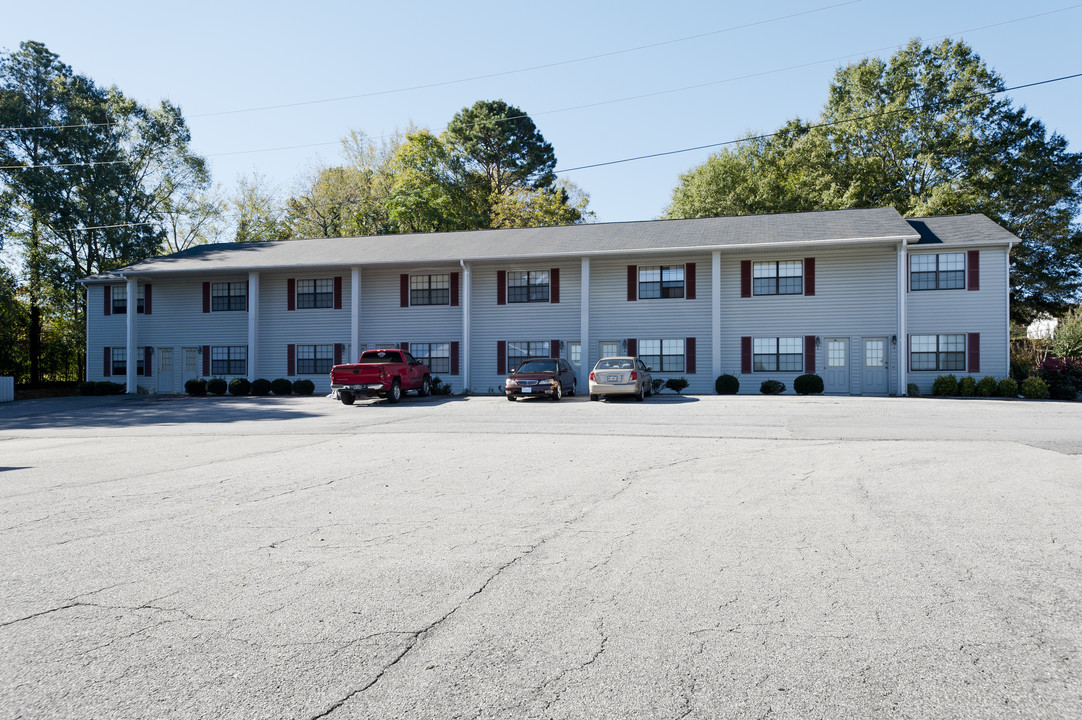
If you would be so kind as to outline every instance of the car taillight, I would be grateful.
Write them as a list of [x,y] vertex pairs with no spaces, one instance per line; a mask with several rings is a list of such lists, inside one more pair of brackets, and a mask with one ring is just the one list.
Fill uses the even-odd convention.
[[593,381],[597,381],[595,379],[595,375],[593,371],[592,370],[589,376],[589,380]]
[[637,373],[636,371],[632,371],[630,375],[630,380],[634,381],[638,379],[637,377]]

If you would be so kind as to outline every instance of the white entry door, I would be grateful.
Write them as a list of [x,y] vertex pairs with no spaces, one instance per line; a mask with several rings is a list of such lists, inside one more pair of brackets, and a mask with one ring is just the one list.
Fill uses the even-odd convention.
[[164,348],[158,348],[157,387],[158,392],[164,394],[171,394],[177,391],[174,386],[175,381],[173,347]]
[[888,360],[886,351],[887,343],[886,338],[863,338],[864,356],[863,381],[862,391],[864,395],[886,395],[888,388]]
[[848,338],[826,338],[826,361],[824,371],[824,392],[828,394],[848,394],[850,390],[850,370],[848,362],[849,358],[848,350],[849,346]]

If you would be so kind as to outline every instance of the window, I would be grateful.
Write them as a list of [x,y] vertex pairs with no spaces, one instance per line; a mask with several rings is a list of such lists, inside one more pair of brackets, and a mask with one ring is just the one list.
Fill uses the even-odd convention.
[[432,373],[450,373],[450,343],[411,343],[410,352],[415,359],[429,366]]
[[965,371],[966,334],[949,334],[947,335],[913,335],[910,339],[910,347],[911,353],[910,366],[912,371],[928,370],[933,371]]
[[656,372],[685,372],[685,340],[681,339],[639,339],[638,344],[638,356],[644,365],[651,367]]
[[803,264],[801,260],[789,261],[753,262],[753,295],[798,295],[803,294]]
[[323,279],[299,279],[296,283],[296,305],[298,309],[317,308],[332,308],[334,303],[334,282],[332,278]]
[[111,292],[112,304],[111,309],[111,313],[115,315],[122,314],[126,314],[127,301],[126,298],[126,285],[118,285],[112,287]]
[[609,357],[620,355],[620,343],[616,341],[601,341],[599,344],[599,358]]
[[753,372],[801,372],[804,366],[803,359],[803,339],[799,337],[780,338],[753,338]]
[[684,266],[680,266],[664,266],[642,267],[638,268],[639,280],[638,298],[643,299],[668,298],[684,298]]
[[435,274],[431,275],[410,275],[410,306],[429,305],[450,305],[450,278],[448,274]]
[[827,341],[827,358],[826,367],[845,367],[847,363],[847,341],[844,339],[831,339]]
[[945,253],[943,254],[916,254],[910,256],[911,270],[910,288],[915,291],[922,290],[965,289],[965,253]]
[[211,283],[211,311],[247,311],[247,284],[243,282],[224,282],[222,283]]
[[329,344],[322,345],[296,345],[296,374],[301,375],[320,374],[329,373],[333,364],[333,345]]
[[507,367],[512,370],[516,368],[524,361],[533,358],[546,358],[550,357],[551,345],[549,341],[509,341],[507,344]]
[[[114,347],[111,348],[111,375],[118,376],[122,376],[126,375],[126,347]],[[136,375],[144,375],[145,365],[145,351],[143,347],[137,348],[136,359]]]
[[541,271],[507,271],[508,302],[513,303],[540,302],[549,302],[549,273],[546,269]]
[[211,374],[215,376],[243,376],[247,374],[247,346],[213,346],[211,350]]
[[581,368],[582,358],[582,347],[580,343],[570,343],[568,347],[569,349],[569,358],[571,366],[575,369]]

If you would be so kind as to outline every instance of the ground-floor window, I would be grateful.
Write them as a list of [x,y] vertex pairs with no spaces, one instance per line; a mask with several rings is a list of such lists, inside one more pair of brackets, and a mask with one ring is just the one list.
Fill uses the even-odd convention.
[[581,368],[582,360],[582,349],[580,343],[570,343],[568,347],[569,349],[569,360],[572,367],[577,370],[577,369]]
[[780,337],[776,338],[753,338],[753,372],[801,372],[804,366],[803,355],[803,339],[799,337]]
[[914,335],[910,337],[910,367],[912,371],[926,370],[935,371],[962,371],[966,369],[965,362],[966,340],[965,334],[946,334],[942,335]]
[[[117,347],[113,346],[110,351],[110,374],[114,376],[121,376],[126,375],[126,347]],[[144,375],[145,365],[145,348],[139,347],[136,354],[136,375]]]
[[599,358],[610,357],[621,355],[620,348],[620,342],[616,341],[601,341],[599,344]]
[[333,363],[333,344],[325,344],[321,345],[296,345],[296,371],[298,375],[319,374],[329,373]]
[[659,372],[685,372],[685,341],[682,337],[678,339],[638,339],[638,357],[645,365]]
[[432,373],[442,373],[446,374],[450,372],[450,343],[410,343],[410,352],[416,360],[428,365]]
[[518,367],[523,361],[533,358],[546,358],[550,357],[551,347],[550,341],[507,341],[507,365],[508,369],[513,369]]
[[211,374],[215,376],[245,376],[247,372],[247,346],[212,346],[211,351]]

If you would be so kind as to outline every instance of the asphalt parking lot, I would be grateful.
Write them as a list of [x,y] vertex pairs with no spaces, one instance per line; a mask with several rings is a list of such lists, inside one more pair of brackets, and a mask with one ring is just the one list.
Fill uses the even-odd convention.
[[1082,403],[915,399],[671,396],[635,402],[509,402],[490,397],[364,402],[348,407],[324,398],[217,399],[125,397],[28,401],[0,406],[0,716],[7,718],[794,718],[1078,717],[1082,706]]

